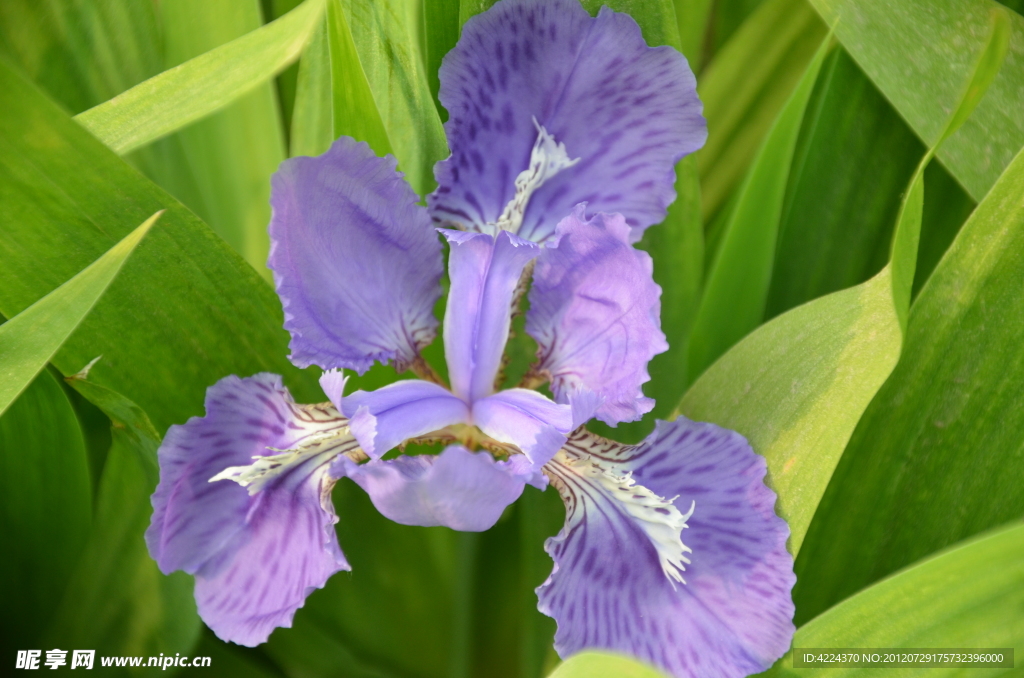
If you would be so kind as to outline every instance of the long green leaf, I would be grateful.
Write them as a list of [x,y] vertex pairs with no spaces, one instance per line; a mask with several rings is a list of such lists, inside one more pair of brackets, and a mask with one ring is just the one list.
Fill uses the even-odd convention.
[[76,116],[77,121],[117,153],[123,154],[179,129],[223,107],[270,79],[298,57],[316,25],[324,6],[324,0],[307,0],[302,5],[276,21],[152,78],[104,103]]
[[[837,37],[866,73],[927,145],[936,145],[948,121],[948,112],[955,107],[971,77],[978,52],[988,41],[992,11],[1000,7],[993,0],[908,0],[895,4],[885,0],[809,0],[829,25],[835,25]],[[938,157],[976,201],[983,197],[1024,143],[1024,64],[1024,18],[1014,13],[1010,17],[1008,58],[974,115],[938,152]]]
[[[273,81],[265,80],[232,103],[179,131],[174,140],[180,145],[187,160],[188,172],[169,171],[158,176],[162,185],[188,205],[269,281],[271,272],[267,269],[270,177],[285,157],[285,144],[280,113]],[[159,5],[165,50],[165,66],[173,67],[203,54],[259,28],[262,24],[259,0],[166,0]]]
[[745,178],[710,270],[692,332],[687,360],[689,374],[698,375],[729,347],[760,324],[764,316],[774,260],[777,236],[792,158],[807,105],[831,39],[826,37],[797,86],[776,119]]
[[328,22],[325,17],[316,29],[300,61],[296,89],[296,96],[291,128],[289,155],[294,156],[315,156],[324,153],[334,140],[332,74]]
[[422,0],[424,35],[425,66],[430,88],[442,120],[447,120],[447,112],[443,110],[438,99],[439,81],[438,72],[443,58],[455,45],[460,35],[460,0]]
[[89,313],[117,275],[126,260],[160,215],[153,215],[97,260],[55,290],[0,326],[0,415],[4,412],[52,358]]
[[680,40],[679,49],[686,57],[693,71],[699,75],[704,64],[705,39],[708,29],[708,20],[712,13],[712,7],[714,3],[710,0],[675,0],[675,9]]
[[145,414],[135,404],[108,389],[81,378],[69,378],[70,384],[111,419],[112,443],[100,481],[93,523],[84,550],[68,580],[63,599],[45,635],[47,646],[89,647],[104,655],[127,655],[188,654],[198,637],[200,623],[192,593],[193,579],[181,571],[165,577],[150,557],[143,536],[152,512],[149,497],[158,483],[157,450],[161,439]]
[[[1024,152],[1015,159],[965,225],[916,300],[908,324],[906,355],[862,420],[835,475],[808,536],[808,550],[798,561],[799,582],[796,594],[802,614],[814,614],[878,578],[951,543],[1024,513],[1024,467],[1020,463],[1024,417],[1019,406],[1024,370],[1019,348],[1024,310],[1019,292],[1024,280]],[[831,565],[844,561],[841,574]]]
[[698,83],[698,89],[708,121],[709,135],[707,142],[697,155],[701,178],[703,215],[706,223],[719,212],[743,177],[769,129],[803,75],[828,29],[803,0],[767,0],[750,16],[705,69]]
[[4,554],[0,561],[0,599],[4,613],[0,618],[0,646],[7,657],[13,657],[16,650],[39,646],[40,635],[59,604],[68,579],[85,544],[90,527],[92,510],[89,470],[82,434],[74,412],[62,388],[49,372],[43,372],[0,419],[0,532],[5,539]]
[[[920,562],[846,600],[800,628],[794,637],[793,648],[1015,648],[1019,652],[1024,645],[1024,628],[1020,623],[1024,600],[1024,526],[1017,522]],[[846,677],[879,675],[879,669],[847,668],[793,668],[793,651],[778,663],[767,675]],[[919,674],[941,678],[979,673],[979,669],[949,668],[927,668]],[[983,669],[989,675],[1017,674],[1013,669]],[[918,675],[918,671],[903,669],[899,675]]]
[[90,377],[135,401],[150,415],[159,432],[200,412],[206,387],[222,376],[269,370],[283,375],[301,402],[315,402],[323,397],[315,376],[295,369],[287,360],[287,334],[283,331],[280,301],[250,267],[183,206],[123,162],[28,83],[0,62],[0,87],[10,96],[0,123],[0,259],[0,313],[11,318],[67,280],[116,243],[153,212],[166,208],[160,227],[149,236],[105,296],[51,361],[66,374],[72,374],[98,355],[104,356]]
[[602,651],[590,651],[580,652],[558,666],[556,670],[548,678],[664,678],[665,674],[655,669],[630,658],[620,655]]

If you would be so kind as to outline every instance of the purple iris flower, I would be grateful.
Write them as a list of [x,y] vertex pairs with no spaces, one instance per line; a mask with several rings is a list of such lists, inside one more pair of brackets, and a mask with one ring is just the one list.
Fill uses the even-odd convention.
[[[644,443],[628,446],[588,433],[582,424],[594,417],[612,425],[638,419],[654,406],[641,390],[650,357],[666,349],[650,256],[632,247],[646,227],[661,221],[673,197],[674,164],[703,144],[706,134],[693,76],[681,54],[667,47],[649,48],[632,18],[603,9],[594,19],[574,0],[504,0],[470,21],[440,70],[440,99],[451,115],[446,130],[452,155],[436,167],[438,187],[423,207],[390,158],[376,158],[367,145],[342,137],[321,157],[288,159],[273,179],[270,259],[296,366],[320,365],[327,404],[298,405],[275,374],[224,378],[208,390],[205,415],[170,428],[159,453],[161,476],[146,542],[162,570],[194,573],[199,613],[220,638],[247,645],[260,644],[338,570],[350,569],[337,543],[330,491],[341,477],[359,483],[382,514],[403,524],[486,531],[528,485],[556,487],[566,505],[565,528],[545,544],[555,569],[538,591],[540,610],[559,622],[554,646],[563,657],[589,647],[631,653],[677,676],[740,676],[764,670],[787,650],[792,636],[792,559],[785,547],[789,527],[774,512],[775,494],[763,484],[767,465],[737,433],[684,419],[660,423]],[[529,287],[526,331],[538,342],[538,358],[519,389],[497,389],[512,316]],[[421,357],[438,330],[432,309],[440,296],[444,249],[438,231],[447,242],[450,282],[442,332],[450,386]],[[341,367],[363,373],[377,360],[418,377],[346,395]],[[440,455],[382,457],[407,442],[446,443]],[[548,382],[553,399],[531,389]]]

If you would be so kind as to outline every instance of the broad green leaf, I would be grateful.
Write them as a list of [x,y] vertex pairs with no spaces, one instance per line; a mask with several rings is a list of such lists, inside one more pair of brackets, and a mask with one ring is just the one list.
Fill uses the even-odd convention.
[[[927,145],[936,145],[947,123],[949,112],[955,107],[972,75],[978,53],[988,41],[992,11],[999,6],[991,0],[909,0],[895,5],[887,0],[809,0],[825,21],[836,28],[836,35],[855,60]],[[1009,53],[1003,69],[995,79],[974,115],[938,151],[939,158],[976,201],[983,197],[1024,143],[1024,117],[1018,113],[1024,108],[1024,18],[1014,13],[1009,18]]]
[[455,45],[460,35],[460,0],[422,0],[424,27],[424,37],[425,67],[432,95],[438,108],[442,121],[447,120],[447,112],[442,108],[438,99],[439,81],[438,72],[443,58]]
[[323,10],[324,0],[307,0],[301,6],[276,21],[152,78],[104,103],[76,116],[78,122],[117,153],[123,154],[177,130],[223,107],[267,81],[298,57],[309,38]]
[[654,668],[628,657],[608,652],[591,650],[577,654],[558,666],[556,670],[548,678],[666,678],[664,674]]
[[[899,648],[1016,647],[1018,654],[1024,643],[1024,627],[1020,623],[1024,600],[1024,525],[1016,522],[915,564],[842,602],[800,628],[793,641],[794,648],[889,647]],[[879,675],[879,669],[833,668],[793,668],[792,650],[767,675],[847,677]],[[980,669],[946,668],[930,668],[922,670],[904,669],[898,675],[925,675],[937,678],[978,674]],[[987,676],[1017,674],[1013,669],[985,669]]]
[[49,647],[89,647],[104,655],[159,655],[189,654],[198,637],[200,622],[195,607],[192,578],[180,571],[165,577],[150,557],[143,536],[152,512],[149,497],[158,483],[157,450],[161,439],[143,411],[119,394],[81,378],[69,378],[69,383],[110,418],[112,443],[100,481],[94,517],[85,547],[69,577],[62,603],[49,626],[44,643]]
[[692,332],[687,360],[689,374],[698,375],[721,354],[760,323],[764,316],[774,260],[777,236],[792,158],[807,105],[831,39],[826,37],[797,86],[779,114],[754,160],[741,187],[708,275]]
[[[273,81],[265,80],[232,103],[181,130],[175,137],[188,161],[189,173],[169,172],[159,175],[159,183],[181,199],[269,281],[271,272],[267,268],[270,177],[285,157],[283,130]],[[259,28],[262,24],[259,0],[165,0],[159,4],[165,50],[165,67],[175,67]]]
[[[1024,513],[1022,449],[1023,416],[1019,406],[1024,369],[1019,348],[1024,310],[1019,293],[1024,279],[1024,154],[1019,154],[965,225],[920,293],[910,314],[905,354],[898,368],[863,417],[835,474],[808,535],[808,549],[797,562],[799,578],[796,595],[801,616],[815,614],[862,587],[938,549]],[[843,561],[841,572],[832,565]]]
[[29,83],[0,62],[0,87],[9,95],[4,115],[0,117],[0,233],[0,313],[11,318],[76,274],[154,212],[166,208],[159,227],[145,240],[118,279],[52,361],[64,374],[73,374],[98,355],[105,356],[89,377],[131,399],[147,412],[160,432],[200,412],[206,387],[227,374],[247,375],[260,371],[280,372],[301,402],[315,402],[323,397],[315,376],[295,369],[287,360],[287,334],[283,331],[280,301],[248,265],[181,204],[140,175],[80,127]]
[[712,55],[719,50],[731,39],[749,17],[763,4],[765,0],[716,0],[714,15],[711,19],[707,28],[709,44],[706,46]]
[[[363,2],[359,0],[330,0],[341,4],[358,56],[358,61],[386,133],[389,145],[408,181],[419,195],[424,195],[434,188],[433,164],[449,155],[440,118],[433,99],[416,35],[418,27],[413,25],[411,12],[412,4],[403,0],[378,0],[374,2]],[[340,75],[335,73],[334,82],[337,88]],[[340,135],[337,116],[335,136]],[[371,146],[380,152],[371,140]]]
[[0,415],[4,412],[52,358],[89,313],[120,271],[126,260],[161,214],[153,215],[97,260],[55,290],[0,326]]
[[317,156],[327,151],[334,139],[332,73],[327,19],[323,19],[316,29],[300,61],[296,91],[295,105],[292,118],[289,155],[294,156]]
[[[933,152],[932,148],[921,162],[902,201],[894,233],[891,261],[874,278],[860,285],[804,304],[760,327],[716,362],[685,395],[678,411],[693,419],[717,423],[745,435],[756,451],[766,457],[771,483],[778,493],[780,513],[790,524],[789,552],[798,554],[814,514],[859,419],[898,361],[904,340],[921,224],[924,168]],[[970,80],[983,83],[997,63],[987,59],[985,49]],[[970,106],[977,98],[968,87],[950,117],[954,122],[962,118],[957,110]],[[990,33],[991,42],[999,42],[998,29]],[[859,542],[860,527],[851,532]],[[847,484],[860,486],[856,477]],[[875,505],[869,499],[863,505]]]
[[717,214],[746,172],[763,139],[805,72],[827,32],[826,27],[804,0],[768,0],[758,8],[705,68],[698,83],[698,92],[704,105],[704,114],[708,121],[709,138],[698,155],[702,192],[702,210],[706,224]]
[[37,646],[39,636],[60,602],[66,583],[85,544],[92,516],[91,488],[85,447],[75,414],[60,384],[48,371],[41,374],[0,419],[0,532],[4,539],[4,554],[0,561],[1,600],[4,614],[0,616],[0,644],[6,657],[14,657],[14,650]]
[[693,71],[700,75],[705,60],[705,40],[708,30],[708,20],[712,13],[713,0],[675,0],[675,9],[680,40],[679,49],[686,57]]

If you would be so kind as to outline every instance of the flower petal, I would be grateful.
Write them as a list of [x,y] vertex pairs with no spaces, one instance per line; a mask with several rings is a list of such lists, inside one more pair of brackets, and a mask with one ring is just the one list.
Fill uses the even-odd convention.
[[660,327],[660,287],[653,282],[651,256],[628,245],[629,228],[621,215],[599,214],[586,221],[583,204],[558,224],[557,245],[546,245],[535,266],[526,330],[538,342],[539,370],[551,374],[551,387],[557,402],[568,402],[571,392],[581,389],[593,391],[603,401],[594,415],[610,425],[638,419],[653,408],[654,401],[643,396],[641,385],[650,379],[646,366],[652,357],[669,348]]
[[445,354],[453,392],[469,403],[494,393],[494,384],[510,329],[513,298],[525,265],[540,253],[540,248],[504,230],[495,237],[484,234],[442,230],[451,245],[449,259],[450,289],[444,323]]
[[[151,554],[165,574],[180,569],[196,575],[196,597],[201,617],[222,639],[252,646],[265,640],[274,627],[287,625],[312,588],[321,587],[333,572],[350,567],[339,549],[333,527],[336,518],[328,497],[335,480],[327,475],[327,460],[357,447],[342,416],[330,405],[297,406],[277,375],[259,374],[249,378],[225,377],[207,391],[205,417],[194,417],[182,426],[171,426],[158,453],[161,480],[152,498],[154,513],[145,537]],[[235,482],[210,480],[228,468],[250,465],[282,449],[315,446],[317,455],[305,455],[276,474],[261,476],[253,494]]]
[[377,158],[367,145],[342,136],[321,156],[286,159],[272,179],[271,251],[268,262],[285,309],[285,327],[291,334],[291,359],[297,366],[346,367],[362,373],[376,361],[396,360],[402,370],[435,335],[437,322],[431,311],[441,292],[439,281],[443,268],[440,245],[425,209],[397,170],[394,157]]
[[572,412],[570,406],[557,404],[536,391],[518,388],[502,391],[474,403],[472,412],[473,423],[489,436],[501,442],[517,445],[531,463],[531,471],[537,471],[556,453],[566,440],[566,436],[572,429]]
[[361,447],[371,458],[376,459],[409,438],[422,435],[458,423],[468,423],[470,418],[470,408],[461,400],[439,385],[421,380],[403,380],[388,385],[373,392],[357,391],[343,398],[343,411],[351,420],[351,428]]
[[462,446],[448,446],[440,455],[402,456],[392,460],[370,462],[360,466],[346,462],[346,473],[368,493],[376,508],[386,517],[401,524],[423,526],[445,526],[462,531],[485,531],[494,525],[506,507],[517,499],[523,491],[524,481],[507,472],[486,452],[472,453]]
[[546,132],[565,145],[566,158],[580,162],[557,173],[532,193],[518,234],[539,243],[552,234],[558,221],[580,202],[588,202],[594,212],[621,212],[633,230],[631,242],[638,241],[644,227],[663,221],[667,205],[674,201],[674,166],[681,157],[701,147],[707,135],[694,77],[683,56],[670,47],[648,48],[635,21],[627,15],[604,9],[593,19],[576,0],[504,0],[464,24],[460,40],[442,62],[439,98],[450,114],[445,127],[452,156],[435,167],[438,189],[427,199],[434,219],[440,223],[489,233],[516,196],[515,179],[531,165],[536,144]]
[[[767,466],[740,435],[712,425],[695,423],[681,417],[673,422],[659,422],[654,433],[638,446],[624,446],[584,432],[574,435],[546,470],[567,503],[566,527],[544,545],[556,562],[551,576],[538,590],[540,610],[558,620],[555,648],[563,657],[588,647],[629,653],[656,665],[678,678],[736,678],[765,670],[788,649],[793,635],[791,589],[795,581],[792,558],[785,547],[789,527],[774,512],[775,494],[762,483]],[[671,506],[656,504],[660,496],[679,510],[693,511],[686,521],[686,550],[675,552],[663,526],[672,524]],[[671,576],[671,567],[684,566],[685,585]]]

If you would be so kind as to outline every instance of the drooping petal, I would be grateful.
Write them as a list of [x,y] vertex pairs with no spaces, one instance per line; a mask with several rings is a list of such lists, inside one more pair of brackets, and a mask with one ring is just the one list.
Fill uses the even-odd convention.
[[[251,646],[260,643],[278,626],[287,626],[311,589],[321,587],[332,573],[349,567],[339,548],[333,527],[336,519],[328,494],[335,481],[325,473],[332,458],[356,448],[344,418],[330,405],[297,406],[277,375],[259,374],[249,378],[226,377],[207,390],[206,415],[170,428],[158,453],[161,480],[152,498],[154,513],[145,537],[151,554],[165,574],[180,569],[196,575],[196,597],[201,617],[223,639]],[[259,466],[264,459],[269,462],[245,481],[249,489],[229,480],[210,481],[232,467]],[[289,449],[300,449],[293,463],[268,460]]]
[[[674,201],[674,163],[701,147],[707,135],[693,76],[683,56],[670,47],[648,48],[634,19],[605,8],[593,19],[576,0],[504,0],[463,25],[460,41],[442,62],[440,100],[450,114],[445,127],[452,156],[435,167],[438,189],[427,199],[435,222],[492,233],[503,212],[517,200],[516,178],[523,172],[538,173],[537,152],[551,156],[560,170],[532,189],[518,234],[539,243],[552,234],[558,221],[577,204],[586,201],[593,212],[622,212],[632,229],[631,242],[638,241],[644,227],[663,221],[667,205]],[[557,143],[564,144],[565,154],[557,152]]]
[[346,473],[368,493],[376,508],[386,517],[401,524],[423,526],[445,526],[462,531],[484,531],[493,526],[505,508],[519,497],[524,487],[524,481],[507,472],[486,452],[471,453],[461,445],[448,446],[440,455],[402,456],[392,460],[373,461],[360,466],[345,461]]
[[653,408],[654,401],[643,396],[641,385],[650,379],[646,366],[652,357],[669,348],[660,327],[660,287],[653,282],[651,257],[628,244],[629,228],[621,215],[599,214],[587,221],[583,205],[578,205],[570,216],[558,223],[557,244],[549,243],[538,258],[534,272],[526,330],[538,343],[539,369],[551,374],[551,388],[558,402],[569,402],[570,393],[582,389],[591,391],[603,400],[594,415],[611,425],[638,419]]
[[499,392],[474,403],[472,413],[473,421],[483,432],[501,442],[516,445],[531,462],[531,470],[537,471],[556,453],[566,440],[566,436],[572,429],[572,407],[555,403],[536,391],[518,388]]
[[468,423],[470,419],[470,411],[466,403],[439,385],[419,380],[404,380],[390,384],[373,392],[357,391],[343,399],[343,413],[351,419],[351,428],[361,447],[371,458],[376,459],[407,439],[434,431],[453,424]]
[[445,354],[453,392],[469,403],[492,394],[510,328],[513,297],[523,270],[527,263],[539,254],[539,247],[504,230],[495,237],[484,234],[444,230],[443,233],[450,243],[449,272],[451,282],[444,323]]
[[291,334],[291,359],[297,366],[346,367],[362,373],[376,361],[395,360],[400,366],[413,360],[435,335],[437,322],[431,311],[441,292],[439,280],[443,271],[441,245],[424,208],[396,168],[394,157],[377,158],[367,145],[342,136],[321,156],[286,159],[272,179],[269,267],[274,271],[275,284],[285,310],[285,327]]
[[[793,635],[791,589],[795,581],[792,558],[785,547],[789,527],[774,512],[775,494],[763,484],[767,466],[739,434],[708,424],[699,424],[680,418],[673,422],[659,422],[654,433],[638,446],[625,446],[585,433],[575,434],[546,469],[567,504],[566,526],[544,545],[556,562],[551,576],[538,590],[540,610],[558,621],[555,649],[564,656],[588,647],[628,653],[658,666],[678,678],[737,678],[765,670],[788,649]],[[685,547],[680,551],[678,518],[682,516],[688,528],[681,534]]]

